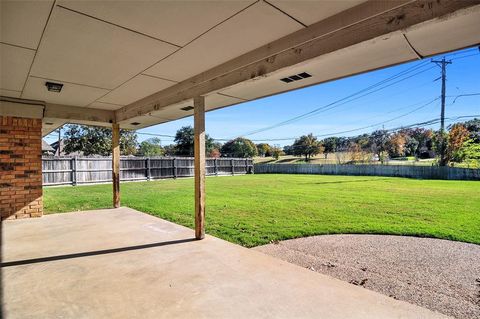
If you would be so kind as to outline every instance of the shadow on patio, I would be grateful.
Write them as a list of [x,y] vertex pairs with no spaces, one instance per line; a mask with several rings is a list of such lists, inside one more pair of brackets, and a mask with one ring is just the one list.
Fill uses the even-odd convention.
[[4,237],[2,273],[4,288],[3,308],[8,318],[135,318],[221,317],[236,318],[320,318],[381,318],[433,318],[442,316],[419,307],[384,296],[296,266],[210,236],[201,241],[192,239],[192,230],[128,208],[51,215],[38,219],[3,222]]

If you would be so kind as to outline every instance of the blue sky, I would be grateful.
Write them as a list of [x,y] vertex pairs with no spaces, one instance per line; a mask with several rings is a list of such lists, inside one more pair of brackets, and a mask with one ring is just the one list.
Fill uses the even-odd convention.
[[[318,85],[249,102],[206,113],[206,131],[212,137],[222,139],[236,137],[255,130],[267,127],[323,106],[422,63],[419,68],[396,80],[400,80],[415,73],[419,74],[351,102],[320,113],[315,116],[273,129],[246,136],[255,140],[283,138],[297,137],[304,134],[324,135],[368,126],[395,118],[401,117],[384,124],[379,124],[369,128],[339,135],[352,136],[382,128],[389,129],[420,122],[439,117],[440,111],[440,99],[423,106],[439,96],[441,91],[440,68],[431,63],[419,61],[409,63]],[[480,93],[480,52],[477,47],[446,54],[447,59],[452,59],[452,64],[447,66],[447,96],[457,96],[463,94]],[[480,114],[480,95],[470,97],[460,97],[452,104],[454,97],[447,98],[446,109],[446,117]],[[193,125],[193,117],[179,120],[139,130],[139,133],[174,135],[177,129],[186,125]],[[281,146],[291,144],[294,140],[266,141]],[[162,145],[173,143],[172,139],[162,138]],[[139,134],[139,142],[150,137]],[[440,124],[436,124],[432,127],[437,128]]]

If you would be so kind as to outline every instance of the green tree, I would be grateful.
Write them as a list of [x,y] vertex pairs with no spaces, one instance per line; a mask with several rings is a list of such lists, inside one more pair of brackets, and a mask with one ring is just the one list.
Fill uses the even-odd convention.
[[419,142],[413,137],[406,135],[405,138],[405,155],[408,156],[415,156],[417,155],[417,151],[419,146]]
[[[64,135],[65,142],[64,151],[67,155],[74,152],[81,152],[87,156],[93,155],[110,156],[112,151],[112,130],[109,128],[85,126],[83,125],[72,125],[67,125]],[[121,155],[135,155],[137,148],[137,136],[134,131],[120,129],[120,149]]]
[[321,144],[314,135],[310,133],[310,134],[302,136],[298,139],[297,138],[292,146],[295,155],[305,156],[305,161],[308,161],[311,157],[320,153],[324,150]]
[[464,160],[473,160],[480,161],[480,143],[475,143],[477,142],[473,139],[467,139],[463,144],[459,151],[460,155],[459,156]]
[[263,157],[270,156],[271,156],[271,148],[272,148],[269,144],[265,143],[261,143],[256,145],[258,151],[258,155]]
[[379,130],[372,132],[369,139],[370,145],[372,152],[379,155],[386,152],[387,147],[387,143],[389,140],[389,134],[387,130]]
[[[185,126],[177,130],[174,141],[176,142],[175,149],[176,150],[175,155],[184,156],[190,156],[190,157],[194,156],[194,131],[193,127],[189,126]],[[214,143],[214,140],[206,133],[205,138],[206,154],[210,154],[214,148],[218,147],[218,144]]]
[[467,129],[470,133],[470,139],[472,139],[474,143],[480,143],[480,119],[476,118],[475,119],[468,121],[462,124],[467,128]]
[[252,141],[248,139],[239,137],[233,140],[228,141],[222,146],[221,153],[226,156],[231,157],[253,157],[258,154],[256,145]]
[[327,158],[329,153],[335,153],[337,148],[338,138],[339,137],[328,137],[322,141],[322,144],[324,148],[323,152],[325,156],[325,160]]
[[270,152],[271,152],[271,156],[276,160],[278,160],[280,156],[285,155],[285,154],[282,149],[277,144],[276,146],[272,146]]
[[143,156],[160,156],[164,154],[164,150],[161,145],[161,141],[158,137],[154,137],[141,142],[139,148],[138,153]]
[[170,145],[166,145],[163,147],[164,151],[164,155],[167,156],[175,156],[177,152],[176,147],[174,144],[168,144]]
[[293,146],[291,145],[287,145],[283,147],[283,153],[287,155],[294,155],[293,148]]

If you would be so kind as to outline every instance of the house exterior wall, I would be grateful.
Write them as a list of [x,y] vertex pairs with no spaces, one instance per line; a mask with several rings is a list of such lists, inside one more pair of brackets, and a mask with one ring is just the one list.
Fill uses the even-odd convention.
[[35,217],[39,217],[43,215],[42,180],[42,120],[38,119],[4,116],[0,116],[0,207],[1,219],[11,219]]

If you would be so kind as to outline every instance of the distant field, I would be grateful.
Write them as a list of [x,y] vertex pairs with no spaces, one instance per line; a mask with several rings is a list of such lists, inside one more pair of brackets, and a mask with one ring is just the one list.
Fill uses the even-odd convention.
[[[207,194],[206,229],[209,234],[249,247],[259,245],[278,240],[322,234],[345,233],[365,233],[425,236],[449,239],[480,244],[480,182],[463,181],[422,180],[381,177],[302,175],[244,175],[246,176],[213,177],[207,178]],[[193,179],[178,179],[149,182],[121,183],[122,205],[129,207],[193,228]],[[49,213],[66,212],[111,207],[111,184],[87,186],[44,188],[45,210]]]

